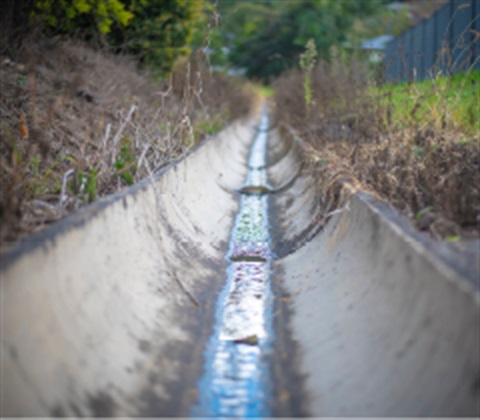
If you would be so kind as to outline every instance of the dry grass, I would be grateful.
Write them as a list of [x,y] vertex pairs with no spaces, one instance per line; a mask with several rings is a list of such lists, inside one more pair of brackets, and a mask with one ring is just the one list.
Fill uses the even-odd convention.
[[131,59],[89,49],[81,45],[57,39],[38,38],[26,42],[12,57],[0,56],[0,242],[2,248],[93,201],[100,197],[117,191],[150,175],[184,154],[199,141],[234,119],[246,114],[251,107],[251,96],[236,82],[222,75],[212,74],[203,67],[199,58],[195,64],[183,62],[169,80],[160,83],[139,72]]
[[[478,237],[480,230],[480,133],[456,125],[447,108],[442,108],[441,123],[426,116],[420,121],[414,117],[420,105],[418,101],[413,101],[409,113],[413,118],[401,121],[394,121],[395,104],[384,99],[390,92],[376,88],[369,78],[367,69],[359,62],[346,67],[336,63],[329,65],[321,62],[312,72],[312,106],[306,106],[303,89],[303,75],[299,72],[294,72],[278,80],[275,87],[276,119],[279,125],[284,127],[286,135],[295,135],[303,139],[309,146],[306,155],[310,170],[317,175],[319,188],[326,197],[333,196],[338,202],[338,196],[345,182],[356,185],[388,201],[414,221],[419,229],[429,231],[435,238],[452,240],[459,236]],[[334,200],[325,199],[326,211],[331,211]],[[432,95],[440,94],[433,88]]]

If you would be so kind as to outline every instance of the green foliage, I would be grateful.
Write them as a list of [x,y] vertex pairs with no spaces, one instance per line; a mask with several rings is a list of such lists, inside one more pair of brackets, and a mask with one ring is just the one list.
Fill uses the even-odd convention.
[[298,65],[298,58],[309,39],[313,39],[320,59],[329,59],[331,45],[343,45],[347,40],[348,35],[357,20],[375,13],[381,6],[381,0],[305,0],[285,1],[271,0],[253,1],[253,0],[220,3],[220,13],[223,18],[218,33],[223,42],[211,45],[215,51],[213,55],[214,61],[219,56],[218,49],[227,50],[228,59],[234,67],[245,69],[248,77],[267,79],[278,75],[285,70]]
[[312,70],[315,64],[315,61],[317,54],[315,42],[312,38],[307,42],[304,53],[300,54],[300,66],[304,73],[304,96],[306,105],[309,106],[312,101],[311,73]]
[[204,0],[39,0],[35,4],[34,15],[42,19],[45,27],[49,33],[80,34],[87,38],[101,36],[103,40],[114,46],[119,51],[131,53],[138,57],[141,63],[159,75],[163,75],[171,70],[175,62],[181,57],[188,55],[195,33],[205,26],[207,16],[206,12],[213,7]]
[[96,31],[104,35],[109,33],[115,27],[126,27],[133,18],[133,13],[127,10],[123,2],[119,0],[75,0],[71,1],[63,0],[38,0],[35,5],[35,14],[43,18],[45,24],[52,32],[71,33],[79,29],[87,31]]
[[417,220],[421,220],[420,219],[431,211],[431,209],[430,207],[426,207],[421,210],[415,215],[415,219]]
[[460,240],[460,236],[458,235],[450,235],[445,238],[446,243],[447,242],[456,242]]
[[199,139],[203,138],[207,135],[208,136],[212,135],[220,131],[224,124],[224,121],[228,120],[228,112],[216,113],[213,117],[204,116],[195,123],[195,138]]
[[387,84],[380,88],[374,88],[372,94],[379,97],[384,107],[391,110],[391,124],[400,127],[408,124],[419,126],[430,124],[436,127],[442,127],[447,119],[452,128],[457,128],[472,136],[478,136],[480,132],[480,120],[478,116],[478,98],[480,94],[480,71],[473,70],[465,73],[459,73],[452,76],[439,76],[435,78],[414,83]]
[[[80,169],[75,170],[75,175],[73,180],[68,182],[67,184],[70,190],[77,196],[81,199],[86,201],[90,203],[96,200],[98,196],[98,171],[93,168],[84,170]],[[77,161],[73,158],[68,159],[73,162]],[[60,189],[60,183],[59,185],[59,191]]]
[[263,84],[252,83],[251,86],[253,91],[257,94],[266,98],[270,98],[271,97],[275,94],[275,90],[270,86],[262,85]]
[[87,195],[88,201],[90,203],[96,200],[98,195],[97,180],[98,172],[94,169],[90,169],[90,171],[86,174],[82,174],[85,179],[85,191]]
[[180,57],[188,55],[195,34],[205,23],[207,6],[205,0],[143,0],[135,1],[131,0],[126,2],[134,17],[128,28],[124,31],[117,31],[112,38],[112,42],[117,45],[123,45],[126,51],[137,55],[142,63],[160,76],[172,70],[174,64]]
[[403,10],[393,10],[386,7],[379,7],[375,12],[367,16],[361,17],[355,17],[352,27],[352,31],[347,32],[347,41],[350,45],[354,46],[362,40],[379,36],[388,33],[394,36],[397,36],[410,27],[411,23],[409,14],[409,10],[406,6]]
[[128,138],[123,138],[121,141],[120,151],[114,164],[118,175],[124,180],[127,185],[132,185],[134,182],[134,177],[137,169],[136,162],[136,157],[132,141]]
[[311,72],[315,64],[315,61],[317,54],[315,43],[314,39],[309,39],[305,47],[305,51],[300,56],[300,68],[306,72]]

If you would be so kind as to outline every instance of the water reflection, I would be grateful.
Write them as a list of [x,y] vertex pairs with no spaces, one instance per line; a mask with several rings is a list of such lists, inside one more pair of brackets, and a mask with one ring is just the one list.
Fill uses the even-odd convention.
[[227,282],[217,302],[215,332],[210,341],[206,354],[205,372],[199,384],[200,404],[192,409],[192,416],[254,417],[270,417],[269,401],[271,388],[268,359],[273,338],[272,321],[272,294],[270,288],[270,263],[271,257],[268,218],[268,197],[264,193],[252,194],[251,190],[268,191],[267,178],[265,168],[265,156],[267,141],[268,116],[264,113],[258,132],[251,149],[248,165],[249,169],[243,190],[248,192],[242,196],[239,210],[231,237],[230,247],[227,257],[231,262],[227,271]]

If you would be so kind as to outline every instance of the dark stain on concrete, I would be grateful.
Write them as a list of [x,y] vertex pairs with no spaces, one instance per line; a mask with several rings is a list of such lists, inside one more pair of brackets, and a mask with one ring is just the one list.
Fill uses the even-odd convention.
[[11,358],[15,361],[19,360],[18,359],[18,354],[16,348],[12,346],[9,347],[9,351]]
[[[155,339],[150,340],[149,355],[155,367],[146,372],[137,370],[136,375],[145,378],[145,385],[134,398],[139,402],[137,415],[147,417],[187,417],[191,408],[196,402],[196,385],[203,372],[204,360],[204,350],[213,331],[216,298],[226,280],[227,260],[223,258],[227,251],[228,242],[223,242],[219,247],[219,259],[211,260],[204,257],[192,238],[185,237],[181,231],[170,224],[162,208],[158,208],[159,221],[175,244],[175,248],[170,256],[164,259],[166,271],[172,279],[169,287],[180,287],[184,299],[178,299],[178,305],[175,312],[177,326],[188,334],[189,340],[180,342],[174,341],[162,345],[162,352],[156,350]],[[182,270],[178,271],[178,261],[184,262],[183,268],[195,264],[196,269],[192,269],[198,276],[193,284],[181,278]],[[170,361],[178,362],[177,377],[166,380],[161,366],[169,365]],[[155,389],[159,383],[168,395],[158,394]],[[198,241],[203,240],[199,234]],[[234,211],[232,210],[232,225]],[[158,293],[163,293],[159,288]]]
[[83,415],[81,411],[74,403],[70,403],[69,405],[72,411],[75,415],[77,417],[83,417]]
[[472,385],[472,391],[474,395],[478,395],[480,402],[480,371],[478,374],[477,372],[477,376]]
[[285,210],[287,210],[292,206],[294,202],[294,198],[293,197],[289,197],[286,201],[284,206]]
[[66,414],[63,408],[59,405],[56,405],[51,411],[51,416],[54,417],[65,417],[66,415]]
[[293,311],[291,304],[292,296],[282,287],[283,267],[277,262],[273,264],[271,276],[272,280],[271,285],[274,296],[274,317],[273,321],[275,333],[274,347],[271,362],[271,369],[273,380],[273,391],[272,412],[274,417],[305,417],[310,414],[306,411],[307,403],[307,395],[304,388],[305,378],[300,372],[300,364],[301,352],[298,344],[293,338],[291,322]]
[[[198,303],[198,308],[191,305],[183,305],[178,314],[177,322],[183,330],[188,331],[192,341],[180,342],[173,341],[167,344],[162,353],[155,356],[157,360],[156,364],[157,368],[147,374],[148,383],[137,398],[141,401],[141,409],[139,415],[147,417],[187,417],[191,408],[196,402],[196,385],[202,374],[204,363],[204,350],[213,331],[215,302],[226,278],[226,261],[222,260],[219,264],[204,259],[201,264],[210,268],[210,274],[219,273],[216,275],[197,279],[200,286],[195,289],[195,297]],[[165,381],[162,374],[162,366],[168,364],[170,360],[175,360],[181,367],[177,378]],[[155,385],[160,382],[167,391],[169,396],[158,396],[155,391]],[[153,342],[151,352],[155,352]]]
[[[273,144],[269,144],[269,148],[267,149],[266,158],[266,167],[273,166],[284,158],[287,154],[291,152],[292,147],[298,148],[291,136],[285,136],[280,143]],[[269,140],[275,137],[274,136],[270,136]],[[271,131],[270,129],[266,131]]]
[[282,204],[278,203],[276,199],[269,200],[269,219],[272,226],[280,226],[283,228],[271,229],[271,236],[273,253],[276,259],[281,259],[293,253],[316,237],[319,233],[323,231],[324,225],[322,222],[323,218],[323,213],[317,210],[316,214],[312,218],[302,229],[296,232],[291,232],[288,221],[284,220],[285,210]]
[[151,349],[151,343],[147,340],[139,340],[138,343],[139,350],[145,353],[149,353]]
[[90,408],[92,414],[97,417],[110,417],[115,415],[115,407],[116,405],[112,397],[108,394],[104,392],[100,392],[95,395],[88,395],[88,404]]

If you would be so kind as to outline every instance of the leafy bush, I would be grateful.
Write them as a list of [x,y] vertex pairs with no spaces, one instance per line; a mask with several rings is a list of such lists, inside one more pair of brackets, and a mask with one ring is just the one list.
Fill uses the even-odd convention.
[[357,19],[376,13],[381,3],[379,0],[316,0],[306,0],[284,1],[273,0],[253,1],[245,0],[241,2],[225,2],[224,6],[220,3],[220,10],[225,12],[224,24],[220,26],[223,42],[213,46],[219,50],[227,49],[229,58],[233,65],[246,71],[247,76],[267,80],[279,75],[284,71],[297,65],[299,56],[310,39],[314,39],[319,58],[329,59],[332,45],[343,44]]
[[207,5],[206,0],[76,0],[72,1],[62,0],[40,0],[36,2],[34,15],[40,18],[49,34],[79,34],[88,39],[100,37],[103,44],[106,42],[121,51],[135,55],[143,65],[149,68],[159,75],[164,75],[172,70],[174,63],[181,57],[188,55],[195,31],[205,25]]
[[160,1],[150,0],[132,1],[128,9],[135,15],[128,28],[115,32],[111,40],[115,45],[123,47],[126,52],[136,55],[144,66],[148,67],[157,74],[162,75],[170,71],[178,58],[188,55],[191,51],[190,46],[196,30],[200,29],[205,23],[206,16],[205,11],[207,7],[205,0],[164,0]]
[[93,29],[104,35],[109,33],[114,26],[123,27],[127,26],[134,16],[133,13],[127,10],[123,2],[119,0],[75,0],[71,1],[63,0],[41,0],[36,2],[36,15],[44,19],[45,24],[52,32],[71,33],[79,29],[90,31]]

